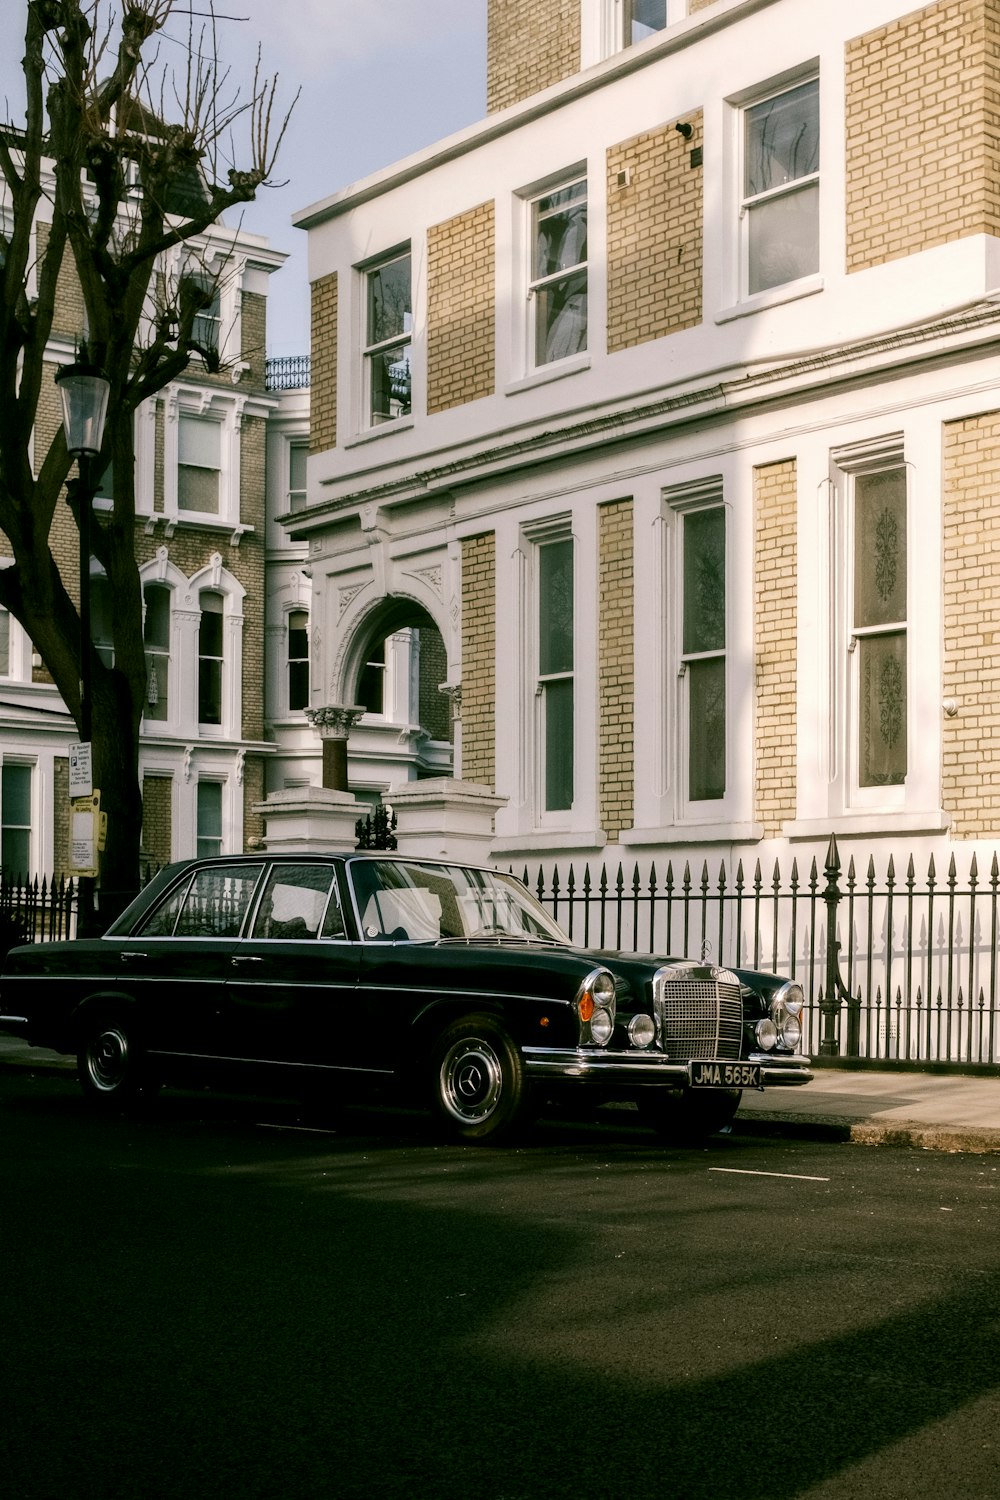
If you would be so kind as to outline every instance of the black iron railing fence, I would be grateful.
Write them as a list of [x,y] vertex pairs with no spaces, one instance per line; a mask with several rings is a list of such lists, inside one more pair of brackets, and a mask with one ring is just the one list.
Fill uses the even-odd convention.
[[0,955],[16,943],[52,940],[73,936],[75,932],[77,888],[76,882],[66,878],[41,879],[11,878],[0,871]]
[[880,869],[873,855],[861,870],[853,856],[843,868],[836,839],[831,840],[822,869],[815,857],[804,870],[793,857],[787,866],[700,865],[600,868],[566,866],[517,872],[575,940],[589,946],[707,958],[719,964],[775,971],[800,980],[806,996],[806,1049],[818,1057],[969,1067],[1000,1065],[1000,994],[998,990],[998,945],[1000,941],[1000,861],[993,855],[988,873],[981,872],[975,852],[961,875],[953,856],[943,877],[931,857],[919,878],[913,857],[901,872],[891,856]]

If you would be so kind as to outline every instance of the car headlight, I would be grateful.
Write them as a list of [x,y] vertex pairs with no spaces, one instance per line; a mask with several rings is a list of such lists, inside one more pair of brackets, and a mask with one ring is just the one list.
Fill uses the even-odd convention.
[[603,1047],[610,1040],[615,1028],[616,996],[614,977],[608,970],[601,968],[592,971],[581,984],[576,997],[576,1007],[581,1027],[581,1042],[590,1041]]
[[801,1046],[802,1028],[799,1017],[804,1004],[804,994],[800,985],[794,982],[789,982],[781,986],[771,998],[769,1006],[770,1018],[774,1025],[777,1036],[777,1044],[788,1051],[796,1051]]
[[655,1024],[652,1017],[645,1013],[641,1013],[633,1016],[629,1022],[627,1030],[629,1039],[632,1045],[641,1048],[649,1048],[655,1039]]
[[764,1051],[770,1051],[776,1047],[778,1039],[778,1030],[772,1018],[763,1018],[756,1023],[755,1032],[755,1037],[758,1047]]
[[770,1010],[773,1017],[777,1008],[781,1008],[789,1014],[797,1016],[801,1013],[805,1002],[804,993],[801,986],[798,982],[790,981],[780,986],[771,997],[770,1004]]
[[786,1019],[779,1032],[779,1041],[781,1046],[790,1051],[797,1051],[801,1045],[802,1031],[801,1023],[798,1017],[789,1015]]
[[590,1031],[592,1040],[599,1045],[606,1045],[611,1038],[614,1030],[614,1018],[609,1011],[602,1007],[595,1010],[590,1023]]

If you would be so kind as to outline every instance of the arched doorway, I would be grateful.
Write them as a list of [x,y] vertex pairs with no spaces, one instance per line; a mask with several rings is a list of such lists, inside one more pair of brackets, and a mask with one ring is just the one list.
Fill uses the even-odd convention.
[[365,713],[351,731],[349,747],[349,788],[359,797],[375,800],[400,781],[452,775],[453,761],[453,728],[450,699],[440,690],[448,678],[447,650],[440,630],[426,609],[412,600],[396,596],[383,599],[357,626],[346,654],[343,677],[345,701],[364,708]]

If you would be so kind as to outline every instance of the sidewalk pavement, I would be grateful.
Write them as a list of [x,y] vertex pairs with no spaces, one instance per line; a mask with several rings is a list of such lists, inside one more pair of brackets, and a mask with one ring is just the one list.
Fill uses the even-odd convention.
[[[1000,1152],[1000,1076],[978,1076],[901,1071],[853,1071],[837,1068],[817,1068],[814,1081],[803,1087],[744,1094],[734,1129],[742,1134],[762,1134],[844,1141],[873,1145],[899,1145],[949,1152]],[[14,1037],[0,1034],[0,1069],[16,1068],[39,1072],[75,1074],[75,1058],[35,1048]]]

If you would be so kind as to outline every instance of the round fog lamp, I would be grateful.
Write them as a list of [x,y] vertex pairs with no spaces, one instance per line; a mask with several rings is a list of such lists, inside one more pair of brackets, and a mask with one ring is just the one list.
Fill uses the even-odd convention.
[[652,1017],[644,1013],[633,1015],[627,1027],[629,1039],[632,1045],[641,1048],[648,1048],[653,1042],[655,1038],[655,1025]]
[[614,1023],[610,1012],[603,1008],[599,1008],[594,1011],[590,1024],[591,1037],[598,1045],[605,1045],[611,1038],[614,1028]]
[[763,1050],[768,1051],[775,1049],[778,1038],[778,1031],[773,1021],[769,1017],[756,1022],[755,1035],[758,1046]]

